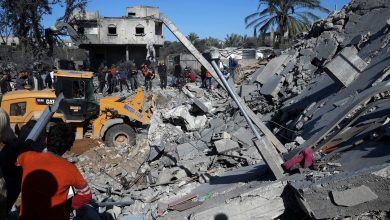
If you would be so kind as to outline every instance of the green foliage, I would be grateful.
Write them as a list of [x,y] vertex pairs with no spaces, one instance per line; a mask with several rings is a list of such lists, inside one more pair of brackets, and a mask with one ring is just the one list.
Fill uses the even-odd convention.
[[196,33],[192,32],[187,36],[187,39],[193,44],[197,41],[199,40],[199,37]]
[[255,48],[261,46],[262,46],[262,44],[260,40],[260,38],[254,37],[249,37],[246,35],[242,36],[237,34],[230,34],[225,38],[224,45],[226,47],[234,47],[251,48]]
[[169,41],[165,41],[164,44],[164,45],[160,50],[160,57],[165,57],[168,55],[173,54],[186,53],[187,51],[183,44],[177,41],[172,41],[174,42]]
[[224,43],[225,47],[241,47],[242,45],[242,43],[243,37],[237,34],[231,34],[226,36],[225,41]]
[[7,34],[18,37],[23,48],[32,52],[34,56],[41,56],[47,45],[45,34],[45,30],[42,24],[43,16],[52,14],[53,6],[56,5],[65,6],[64,15],[59,19],[66,22],[70,21],[73,10],[78,10],[83,12],[87,4],[87,0],[2,0],[0,3],[0,35],[4,35],[4,30],[10,31]]
[[328,13],[330,11],[320,5],[320,0],[259,0],[259,3],[257,11],[247,16],[245,19],[246,28],[253,28],[255,37],[259,31],[263,34],[276,28],[281,40],[281,44],[284,45],[284,38],[286,32],[289,37],[293,37],[302,32],[307,30],[313,21],[319,19],[317,15],[313,13],[313,10],[317,10]]

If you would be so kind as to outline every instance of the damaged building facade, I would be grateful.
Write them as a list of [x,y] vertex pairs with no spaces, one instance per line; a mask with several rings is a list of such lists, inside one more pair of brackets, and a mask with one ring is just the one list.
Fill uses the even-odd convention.
[[160,14],[159,8],[146,6],[127,7],[127,15],[120,17],[106,17],[100,16],[99,12],[87,12],[83,15],[76,16],[75,21],[71,24],[82,37],[80,41],[79,48],[85,49],[89,51],[90,64],[92,69],[96,69],[101,65],[111,65],[126,61],[134,61],[137,65],[141,65],[146,59],[153,60],[158,56],[159,48],[163,46],[165,40],[163,34],[162,22],[153,20],[151,16]]

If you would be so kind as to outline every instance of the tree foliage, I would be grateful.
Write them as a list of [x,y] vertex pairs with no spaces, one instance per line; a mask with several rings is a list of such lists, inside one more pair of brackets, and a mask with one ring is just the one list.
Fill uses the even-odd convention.
[[246,35],[242,36],[237,34],[229,34],[231,35],[227,35],[224,42],[224,46],[227,47],[237,47],[250,48],[254,48],[258,47],[262,45],[260,39],[256,37],[250,37]]
[[317,10],[328,13],[330,11],[320,5],[320,0],[259,0],[257,11],[249,15],[245,18],[246,28],[253,28],[255,37],[258,32],[265,33],[275,28],[276,28],[281,40],[283,46],[285,33],[288,33],[289,38],[295,36],[303,31],[308,30],[310,24],[315,20],[320,18],[312,10]]
[[1,10],[0,11],[0,34],[3,35],[5,30],[9,31],[14,36],[19,38],[21,44],[24,50],[32,51],[33,56],[39,57],[45,51],[47,44],[46,40],[44,37],[45,30],[42,24],[43,17],[47,15],[51,15],[55,5],[65,8],[64,15],[58,19],[67,22],[71,19],[73,10],[79,10],[84,11],[88,0],[2,0],[0,3]]
[[225,39],[224,45],[227,47],[241,47],[242,45],[242,43],[243,37],[237,34],[229,34],[231,35],[227,35]]
[[[190,33],[187,37],[187,38],[195,47],[198,51],[203,52],[209,48],[212,47],[222,48],[222,44],[220,40],[216,38],[210,37],[204,39],[200,39],[196,33]],[[188,51],[181,42],[175,41],[165,41],[163,46],[160,51],[160,56],[162,57],[166,57],[166,56],[171,54],[188,53]]]
[[199,40],[199,37],[196,33],[192,32],[187,36],[187,39],[193,44],[197,41]]

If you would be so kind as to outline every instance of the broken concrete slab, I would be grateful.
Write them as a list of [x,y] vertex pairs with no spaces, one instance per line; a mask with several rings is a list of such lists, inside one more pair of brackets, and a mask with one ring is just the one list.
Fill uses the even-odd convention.
[[255,137],[253,133],[250,129],[247,129],[243,127],[240,127],[239,129],[235,131],[232,135],[234,137],[241,143],[245,144],[249,146],[254,146],[253,139]]
[[285,184],[281,182],[277,182],[263,187],[260,187],[232,198],[226,199],[224,203],[217,207],[210,208],[203,211],[192,214],[189,219],[197,220],[210,219],[217,219],[222,216],[225,219],[240,219],[244,220],[255,219],[263,219],[265,220],[277,218],[279,216],[284,212],[285,206],[282,198],[282,194],[284,190]]
[[257,77],[256,82],[261,83],[259,84],[263,85],[268,81],[269,77],[275,74],[279,74],[283,69],[284,68],[283,63],[284,65],[289,57],[289,55],[285,54],[282,55],[277,57],[271,60],[266,66],[260,75]]
[[318,53],[317,58],[321,60],[321,59],[326,60],[332,57],[336,53],[338,45],[338,42],[328,30],[321,35],[319,39],[319,43],[317,45],[314,49]]
[[222,133],[214,133],[212,139],[213,140],[229,139],[231,139],[231,135],[229,133],[225,132],[220,132]]
[[208,118],[204,115],[200,116],[195,116],[191,115],[189,111],[189,107],[182,105],[162,114],[162,115],[165,120],[169,120],[173,121],[177,120],[181,120],[184,122],[185,128],[189,131],[194,131],[204,127]]
[[288,63],[280,74],[281,75],[285,77],[288,75],[290,75],[290,73],[294,68],[296,64],[296,60],[295,59],[291,59],[293,60],[289,60],[291,61]]
[[265,96],[269,96],[275,98],[277,98],[279,92],[282,86],[285,79],[285,77],[281,75],[275,75],[277,74],[270,76],[266,83],[261,87],[260,92],[262,94]]
[[258,91],[258,89],[257,85],[253,84],[251,85],[241,85],[240,90],[240,96],[245,99],[245,97],[246,97],[256,92],[257,89]]
[[339,55],[338,55],[331,61],[327,64],[324,69],[327,74],[336,82],[340,84],[340,85],[344,87],[348,87],[358,76],[367,66],[368,64],[364,61],[357,55],[358,51],[354,46],[350,46],[352,47],[347,47],[342,50]]
[[193,104],[195,105],[205,113],[208,113],[209,111],[209,109],[203,102],[196,98],[192,98]]
[[223,125],[224,123],[225,125],[225,121],[223,119],[219,118],[212,118],[209,122],[211,130],[212,129],[214,129]]
[[179,156],[179,159],[183,160],[187,160],[192,159],[197,156],[199,156],[201,152],[193,145],[189,143],[183,143],[185,144],[178,145],[177,148],[177,152]]
[[230,139],[222,139],[214,142],[216,149],[218,153],[223,153],[235,150],[240,149],[239,144],[236,142]]
[[[365,169],[353,172],[345,172],[324,177],[318,180],[309,180],[303,175],[295,175],[295,179],[289,182],[297,196],[297,200],[310,216],[316,219],[322,219],[358,215],[371,210],[382,211],[389,211],[390,197],[390,190],[388,186],[390,185],[390,179],[376,174],[375,173],[389,166],[389,164],[383,165],[365,168]],[[362,186],[362,183],[372,191],[378,198],[363,203],[361,202],[353,206],[342,206],[335,204],[331,195],[333,191],[342,191],[342,189],[355,188]],[[361,199],[359,196],[357,199]]]
[[253,84],[257,79],[264,69],[265,67],[265,65],[263,65],[259,67],[252,76],[251,81],[250,79],[249,84]]
[[348,207],[353,206],[373,200],[377,199],[378,197],[370,188],[364,185],[361,186],[342,191],[332,191],[331,193],[334,201],[337,205],[344,206]]
[[213,129],[204,129],[201,133],[201,138],[202,136],[201,140],[207,143],[211,141],[213,134]]

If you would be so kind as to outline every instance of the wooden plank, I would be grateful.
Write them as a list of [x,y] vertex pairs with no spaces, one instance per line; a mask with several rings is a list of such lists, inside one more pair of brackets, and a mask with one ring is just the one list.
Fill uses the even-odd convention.
[[257,149],[277,179],[280,179],[284,177],[284,171],[281,165],[283,161],[279,154],[277,153],[275,148],[271,147],[272,144],[264,137],[259,140],[254,141]]

